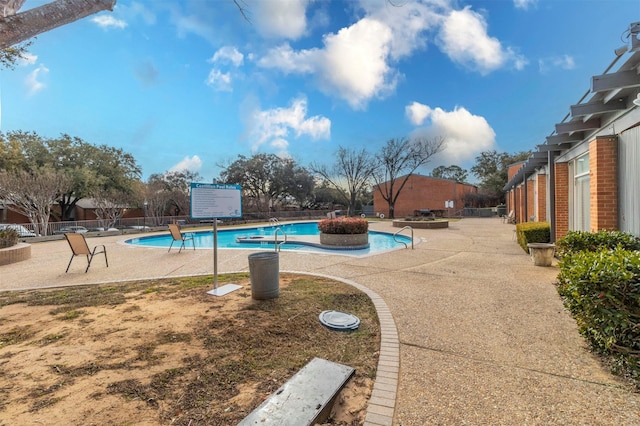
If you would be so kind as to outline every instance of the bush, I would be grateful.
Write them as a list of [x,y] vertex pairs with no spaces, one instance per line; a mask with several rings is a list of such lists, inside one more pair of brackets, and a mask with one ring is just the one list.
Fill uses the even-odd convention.
[[[585,336],[597,352],[610,356],[616,373],[629,375],[640,389],[640,251],[626,250],[620,246],[613,249],[608,249],[604,243],[603,247],[596,251],[581,250],[571,251],[567,250],[559,263],[558,291],[563,298],[564,305],[572,314],[576,320],[580,333]],[[570,241],[577,243],[571,247],[586,247],[584,239],[579,241],[572,236]],[[621,241],[616,234],[609,243]]]
[[566,236],[556,242],[556,252],[560,258],[566,254],[582,251],[598,251],[599,249],[606,248],[612,249],[618,247],[628,250],[640,250],[640,239],[631,234],[618,231],[612,231],[602,230],[595,233],[580,231],[569,231]]
[[0,231],[0,248],[5,248],[13,246],[17,244],[19,237],[19,233],[13,229],[4,229]]
[[344,218],[328,219],[321,220],[318,224],[318,228],[322,233],[329,234],[360,234],[367,233],[368,229],[368,222],[365,220],[360,218],[356,218],[342,217]]
[[550,224],[547,222],[524,222],[516,225],[517,243],[528,253],[527,243],[548,243],[550,240]]

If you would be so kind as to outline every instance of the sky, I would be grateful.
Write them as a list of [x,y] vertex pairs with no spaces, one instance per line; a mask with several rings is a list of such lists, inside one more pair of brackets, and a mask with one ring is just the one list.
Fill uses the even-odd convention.
[[[200,174],[204,183],[216,179],[223,167],[241,156],[268,153],[291,158],[307,168],[311,163],[332,165],[339,147],[376,153],[390,138],[445,138],[445,149],[417,172],[428,175],[434,167],[457,165],[469,171],[480,152],[491,150],[512,153],[536,149],[590,88],[591,77],[602,73],[615,58],[614,49],[630,43],[626,35],[630,23],[640,21],[640,0],[496,0],[474,1],[426,0],[239,0],[246,18],[233,0],[118,0],[113,12],[102,12],[39,35],[29,48],[29,53],[14,70],[0,69],[0,131],[32,131],[49,139],[68,133],[92,144],[118,147],[136,158],[145,180],[152,174],[186,169]],[[47,2],[42,0],[26,0],[22,11]]]

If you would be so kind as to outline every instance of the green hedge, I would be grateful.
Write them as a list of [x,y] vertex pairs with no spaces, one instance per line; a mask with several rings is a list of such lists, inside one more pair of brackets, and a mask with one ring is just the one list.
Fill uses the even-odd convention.
[[547,222],[524,222],[516,225],[517,243],[528,253],[529,251],[527,245],[529,243],[546,243],[550,242],[550,224]]
[[557,242],[557,247],[562,247],[562,256],[559,263],[558,290],[563,299],[563,303],[576,320],[580,333],[586,337],[595,351],[609,357],[613,372],[629,376],[640,390],[640,252],[636,248],[639,240],[632,235],[619,232],[601,231],[597,233],[572,232]]
[[619,246],[628,250],[640,250],[640,239],[631,234],[618,231],[602,230],[594,233],[581,231],[570,231],[560,240],[556,242],[556,253],[560,258],[566,253],[582,251],[596,251],[603,248],[613,249]]

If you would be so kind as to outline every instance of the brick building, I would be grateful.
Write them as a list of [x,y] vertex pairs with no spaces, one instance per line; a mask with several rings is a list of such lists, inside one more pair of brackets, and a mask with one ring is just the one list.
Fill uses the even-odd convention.
[[[443,215],[450,214],[465,207],[463,201],[465,193],[477,193],[477,186],[449,180],[419,175],[410,175],[394,206],[394,214],[396,218],[413,216],[415,211],[427,209]],[[383,199],[376,185],[374,189],[374,211],[375,215],[383,214],[388,217],[389,213],[389,203]],[[394,193],[399,187],[406,176],[395,179],[394,186]],[[445,202],[453,201],[452,207],[447,208]]]
[[[528,160],[509,166],[509,182],[505,187],[508,211],[514,210],[517,221],[547,221],[551,223],[553,241],[563,237],[570,230],[592,231],[619,230],[640,236],[640,119],[640,22],[630,24],[629,45],[622,49],[616,49],[616,56],[604,74],[592,76],[590,91],[576,104],[570,106],[570,114],[561,122],[555,125],[555,130]],[[614,71],[615,65],[624,58],[624,62]]]

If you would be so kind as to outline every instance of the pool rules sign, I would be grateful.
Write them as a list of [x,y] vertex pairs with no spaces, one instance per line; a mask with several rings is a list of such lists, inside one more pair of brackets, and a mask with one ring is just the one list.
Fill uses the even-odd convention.
[[214,289],[206,293],[216,296],[222,296],[235,290],[242,288],[242,286],[235,284],[227,284],[218,288],[217,253],[217,218],[241,218],[242,214],[241,189],[240,185],[226,184],[191,183],[190,190],[190,210],[192,219],[213,219],[213,253],[214,281]]
[[190,189],[191,211],[190,216],[195,219],[234,218],[238,218],[242,217],[241,189],[240,185],[230,184],[191,183]]

